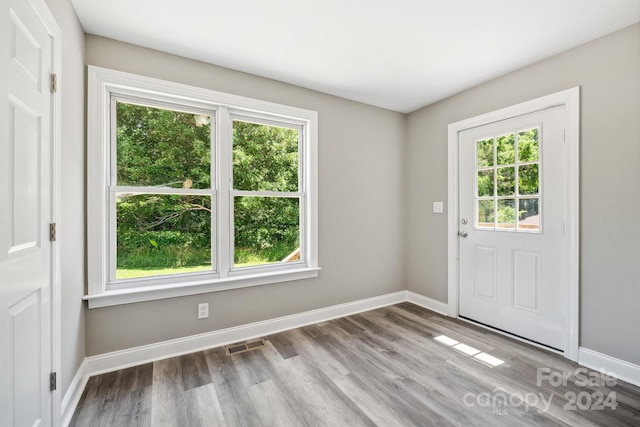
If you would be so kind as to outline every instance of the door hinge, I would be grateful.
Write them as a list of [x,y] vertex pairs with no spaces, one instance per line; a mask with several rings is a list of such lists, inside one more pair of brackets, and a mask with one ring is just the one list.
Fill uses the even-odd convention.
[[50,372],[50,391],[55,391],[57,388],[57,374],[56,372],[52,372],[51,374]]
[[56,241],[56,223],[51,223],[50,226],[50,241]]
[[50,77],[50,92],[52,93],[56,93],[57,91],[57,75],[55,74],[51,74]]

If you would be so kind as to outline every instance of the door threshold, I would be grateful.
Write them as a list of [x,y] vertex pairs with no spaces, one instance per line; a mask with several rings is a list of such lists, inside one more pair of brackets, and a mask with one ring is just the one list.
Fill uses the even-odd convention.
[[563,351],[554,347],[529,339],[518,335],[495,327],[475,320],[470,318],[459,315],[458,318],[463,321],[476,325],[502,335],[509,337],[518,341],[526,343],[532,345],[536,347],[550,351],[557,354],[564,355]]

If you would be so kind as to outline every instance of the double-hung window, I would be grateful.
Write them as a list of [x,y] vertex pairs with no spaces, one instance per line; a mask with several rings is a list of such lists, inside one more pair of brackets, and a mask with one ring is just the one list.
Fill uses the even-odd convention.
[[88,173],[89,306],[95,307],[273,283],[317,276],[317,113],[310,111],[90,66],[89,72]]

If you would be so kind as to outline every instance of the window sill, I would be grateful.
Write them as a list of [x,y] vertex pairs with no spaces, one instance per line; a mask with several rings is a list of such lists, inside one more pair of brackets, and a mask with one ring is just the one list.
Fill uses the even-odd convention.
[[88,309],[103,307],[185,296],[206,293],[277,283],[317,277],[320,268],[314,267],[303,268],[283,271],[231,277],[205,281],[184,282],[171,285],[148,286],[114,290],[107,290],[98,294],[86,295],[83,299],[88,301]]

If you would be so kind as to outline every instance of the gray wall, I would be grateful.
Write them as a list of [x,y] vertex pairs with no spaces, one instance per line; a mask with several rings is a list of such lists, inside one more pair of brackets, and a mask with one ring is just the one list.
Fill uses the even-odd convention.
[[414,112],[408,116],[406,156],[407,177],[406,214],[407,226],[405,267],[408,290],[442,301],[447,301],[446,215],[431,214],[431,202],[447,200],[447,125],[451,123],[575,86],[581,86],[581,216],[580,345],[636,364],[640,364],[640,309],[640,223],[637,218],[640,211],[640,50],[640,23],[511,73]]
[[[319,278],[222,292],[88,310],[86,316],[87,356],[93,355],[306,311],[397,291],[404,289],[402,262],[403,157],[405,119],[404,115],[266,79],[95,36],[86,36],[86,63],[90,64],[318,111],[319,115],[319,259],[322,269]],[[210,318],[196,321],[196,307],[199,302],[209,302]],[[80,208],[85,200],[80,197],[74,203]],[[76,176],[79,181],[85,180],[79,169]],[[99,145],[102,141],[88,141]],[[74,249],[81,253],[82,246]]]
[[62,369],[59,375],[61,396],[65,394],[77,370],[85,357],[85,330],[84,305],[82,300],[85,290],[86,275],[85,270],[85,100],[85,79],[84,66],[85,36],[69,0],[47,0],[47,4],[61,29],[62,53],[62,74],[59,80],[59,91],[61,98],[62,141],[61,146],[61,204],[62,208],[61,217],[58,227],[58,243],[61,253],[61,306],[62,334],[61,338],[62,360]]

